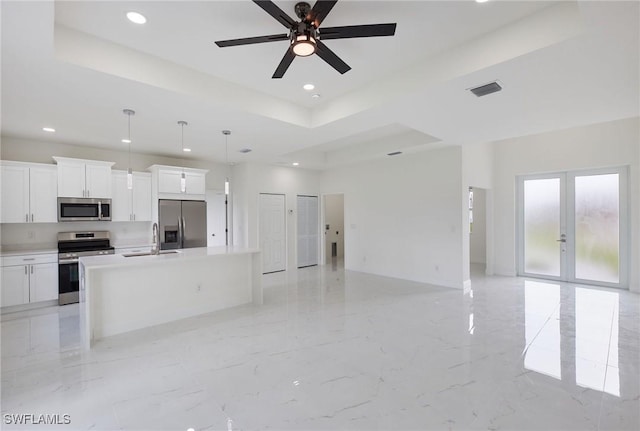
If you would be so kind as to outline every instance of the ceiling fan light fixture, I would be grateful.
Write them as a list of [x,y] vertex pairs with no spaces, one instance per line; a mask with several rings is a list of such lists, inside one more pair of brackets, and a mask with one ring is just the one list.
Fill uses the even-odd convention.
[[315,53],[316,49],[316,39],[313,35],[309,34],[299,34],[294,36],[291,44],[293,53],[299,56],[304,57],[309,56]]

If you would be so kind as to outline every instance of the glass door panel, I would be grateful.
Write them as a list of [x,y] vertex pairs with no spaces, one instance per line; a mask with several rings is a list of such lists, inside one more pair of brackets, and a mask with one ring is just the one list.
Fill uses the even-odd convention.
[[575,279],[609,283],[620,283],[620,229],[619,174],[610,174],[575,176]]
[[628,282],[627,167],[520,177],[518,181],[519,208],[518,217],[519,228],[518,273],[522,275],[614,287],[626,287]]
[[524,274],[558,278],[562,276],[562,250],[560,241],[562,225],[561,215],[561,177],[553,178],[529,179],[523,180],[523,216],[522,225],[523,265],[522,267]]

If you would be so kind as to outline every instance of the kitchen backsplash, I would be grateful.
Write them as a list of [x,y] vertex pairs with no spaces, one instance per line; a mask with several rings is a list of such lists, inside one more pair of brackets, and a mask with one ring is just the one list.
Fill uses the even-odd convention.
[[0,224],[0,247],[8,249],[38,249],[57,248],[57,234],[61,232],[74,231],[110,231],[112,244],[118,245],[118,242],[129,243],[136,240],[144,240],[150,243],[152,235],[152,222],[65,222],[63,223],[32,223],[10,224]]

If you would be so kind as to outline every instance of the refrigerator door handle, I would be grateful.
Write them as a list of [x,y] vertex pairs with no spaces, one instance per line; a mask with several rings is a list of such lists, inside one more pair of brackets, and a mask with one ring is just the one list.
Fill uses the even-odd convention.
[[178,217],[177,223],[178,227],[178,248],[182,248],[183,246],[183,234],[182,229],[181,218],[179,215]]
[[183,243],[182,244],[182,248],[185,248],[184,244],[186,233],[186,221],[184,215],[182,218],[182,228],[183,240],[182,238]]

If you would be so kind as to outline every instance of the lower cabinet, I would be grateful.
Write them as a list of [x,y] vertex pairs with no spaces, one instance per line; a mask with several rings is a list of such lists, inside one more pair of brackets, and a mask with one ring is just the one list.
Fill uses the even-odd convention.
[[58,266],[56,254],[39,254],[37,255],[25,255],[2,258],[1,276],[2,288],[0,307],[5,307],[58,299]]

